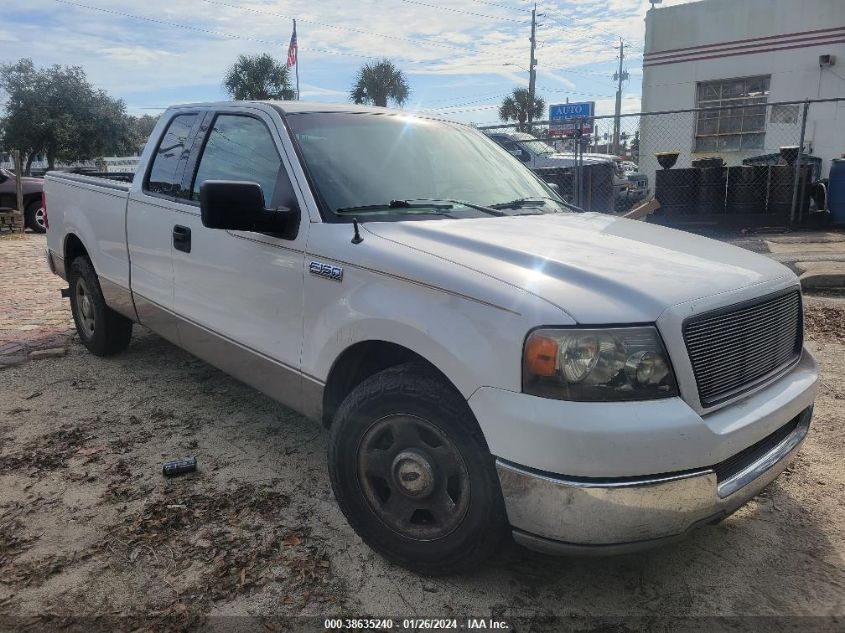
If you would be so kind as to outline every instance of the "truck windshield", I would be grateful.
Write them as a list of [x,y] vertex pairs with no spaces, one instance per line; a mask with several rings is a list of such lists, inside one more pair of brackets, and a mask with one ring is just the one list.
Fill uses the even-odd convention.
[[528,151],[536,155],[555,154],[555,149],[543,141],[539,140],[531,140],[529,141],[519,141],[519,144]]
[[[319,197],[335,219],[359,216],[361,220],[484,217],[524,213],[529,210],[511,205],[514,200],[539,200],[529,211],[533,213],[549,213],[571,210],[548,186],[498,145],[477,131],[454,124],[398,115],[355,113],[287,113],[286,119]],[[489,207],[509,204],[508,210],[496,212]]]

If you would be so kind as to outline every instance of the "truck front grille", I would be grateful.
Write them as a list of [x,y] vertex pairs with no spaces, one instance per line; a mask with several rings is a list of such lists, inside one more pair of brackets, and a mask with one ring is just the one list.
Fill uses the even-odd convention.
[[766,377],[791,364],[800,356],[802,343],[802,310],[800,293],[797,289],[710,312],[689,319],[683,326],[683,333],[702,405],[711,406],[754,386]]

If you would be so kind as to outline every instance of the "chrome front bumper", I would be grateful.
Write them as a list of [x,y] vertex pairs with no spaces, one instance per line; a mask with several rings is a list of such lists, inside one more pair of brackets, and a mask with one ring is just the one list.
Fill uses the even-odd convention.
[[622,478],[570,478],[534,471],[498,459],[496,465],[515,541],[532,549],[553,553],[619,553],[644,549],[681,536],[698,525],[720,521],[754,497],[786,468],[808,433],[812,411],[811,406],[790,423],[788,430],[767,443],[765,438],[755,452],[754,447],[714,467],[650,477]]

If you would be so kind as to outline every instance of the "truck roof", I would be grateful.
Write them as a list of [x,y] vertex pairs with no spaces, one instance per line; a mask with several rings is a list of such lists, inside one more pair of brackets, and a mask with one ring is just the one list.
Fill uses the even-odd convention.
[[332,112],[355,113],[394,114],[406,116],[417,116],[425,118],[439,118],[428,113],[347,103],[328,103],[304,101],[270,100],[256,101],[225,101],[179,104],[167,109],[177,109],[203,107],[216,107],[249,104],[260,104],[270,106],[285,114]]

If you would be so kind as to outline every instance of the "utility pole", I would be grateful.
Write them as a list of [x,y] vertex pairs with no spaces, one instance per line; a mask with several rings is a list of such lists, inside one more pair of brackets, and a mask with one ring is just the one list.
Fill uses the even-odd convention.
[[613,134],[613,153],[618,155],[619,149],[621,112],[622,82],[628,78],[628,73],[623,71],[624,49],[624,41],[620,37],[619,52],[619,68],[617,73],[615,73],[613,79],[617,81],[617,87],[615,103],[615,112]]
[[536,79],[536,72],[535,68],[537,62],[535,58],[536,36],[536,1],[532,10],[531,17],[530,57],[529,68],[528,108],[527,117],[527,127],[530,133],[532,126],[534,100]]

